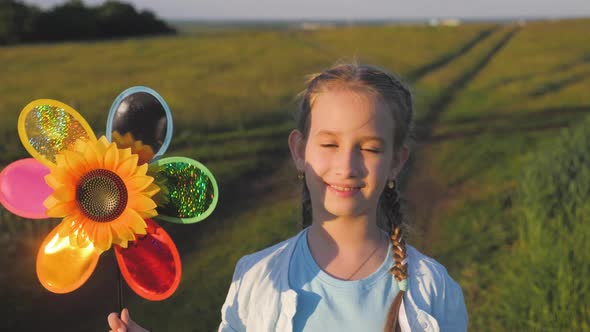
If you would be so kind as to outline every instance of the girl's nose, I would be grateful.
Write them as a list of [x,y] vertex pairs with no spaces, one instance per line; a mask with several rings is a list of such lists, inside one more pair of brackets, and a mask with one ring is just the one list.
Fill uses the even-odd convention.
[[362,174],[362,157],[360,153],[354,150],[343,150],[338,154],[336,169],[337,169],[337,174],[345,178],[358,177]]

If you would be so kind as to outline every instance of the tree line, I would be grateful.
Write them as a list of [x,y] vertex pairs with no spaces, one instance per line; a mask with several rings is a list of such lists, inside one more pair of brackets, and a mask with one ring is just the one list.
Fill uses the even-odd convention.
[[106,1],[101,5],[93,7],[86,7],[81,0],[71,0],[45,11],[36,6],[32,6],[16,0],[0,0],[0,45],[13,44],[27,42],[46,42],[76,40],[87,40],[165,34],[175,34],[176,30],[169,26],[152,12],[148,10],[137,11],[132,5],[122,2],[112,0]]

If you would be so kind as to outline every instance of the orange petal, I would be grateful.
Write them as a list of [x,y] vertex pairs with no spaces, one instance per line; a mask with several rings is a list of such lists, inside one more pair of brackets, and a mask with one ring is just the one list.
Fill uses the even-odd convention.
[[48,185],[50,187],[55,190],[56,189],[62,186],[62,183],[58,181],[56,177],[50,173],[44,177],[45,181]]
[[63,237],[58,234],[58,230],[60,226],[57,226],[44,240],[38,253],[36,267],[38,277],[42,285],[47,289],[55,293],[65,293],[70,292],[78,288],[90,277],[96,266],[101,251],[92,246],[82,247],[72,246],[69,241],[69,237]]
[[76,196],[75,188],[70,186],[61,186],[53,192],[52,196],[56,199],[62,202],[69,202],[75,200]]
[[63,185],[70,185],[75,186],[76,182],[76,177],[70,172],[69,172],[67,167],[57,167],[52,169],[50,174],[55,178],[55,180]]
[[55,165],[58,167],[67,167],[67,162],[64,154],[63,153],[59,153],[55,155],[56,163]]
[[48,217],[64,217],[69,214],[70,214],[77,209],[77,205],[75,201],[69,201],[71,202],[60,203],[56,204],[48,209],[46,213]]
[[48,198],[47,197],[43,203],[43,204],[46,208],[50,208],[61,202],[52,195],[51,194]]
[[87,164],[83,154],[74,151],[66,150],[62,150],[64,155],[70,171],[74,176],[79,178],[86,172],[86,168]]

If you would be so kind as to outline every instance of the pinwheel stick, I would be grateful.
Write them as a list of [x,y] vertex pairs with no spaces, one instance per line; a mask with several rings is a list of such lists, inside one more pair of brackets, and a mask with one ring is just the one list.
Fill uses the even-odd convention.
[[119,266],[116,261],[115,262],[117,266],[118,283],[117,285],[118,301],[118,305],[119,311],[117,312],[122,312],[123,306],[123,285],[122,274]]

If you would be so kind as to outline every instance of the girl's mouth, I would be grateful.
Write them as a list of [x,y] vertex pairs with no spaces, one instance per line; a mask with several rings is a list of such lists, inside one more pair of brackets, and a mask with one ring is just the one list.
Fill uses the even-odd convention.
[[349,197],[359,192],[360,191],[360,187],[354,187],[342,186],[334,185],[326,183],[327,186],[332,192],[341,197]]

